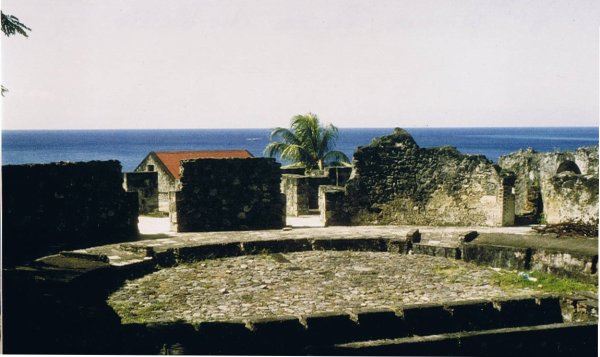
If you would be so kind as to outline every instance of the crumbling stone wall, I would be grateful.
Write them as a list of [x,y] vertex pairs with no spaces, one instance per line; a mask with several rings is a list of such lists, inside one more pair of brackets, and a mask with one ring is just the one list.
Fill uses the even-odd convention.
[[124,181],[123,184],[124,189],[128,192],[137,192],[138,198],[139,213],[143,214],[157,211],[159,206],[158,193],[158,172],[129,172],[123,174]]
[[325,227],[331,226],[348,225],[348,218],[344,213],[344,207],[345,189],[344,187],[329,185],[323,185],[319,187],[319,199],[320,221]]
[[563,172],[550,178],[548,183],[543,186],[544,211],[546,223],[551,224],[574,222],[587,224],[598,225],[599,180],[597,175],[580,175],[570,172]]
[[[515,207],[516,220],[518,224],[526,224],[537,223],[541,221],[557,223],[584,220],[592,223],[598,219],[597,193],[598,179],[598,146],[578,148],[575,152],[563,152],[539,153],[530,148],[526,150],[521,150],[499,158],[499,164],[503,170],[514,172],[516,176],[515,189],[516,202]],[[589,203],[596,197],[596,205]]]
[[302,169],[302,174],[288,174],[291,172],[297,172],[291,169],[281,170],[287,174],[282,174],[282,182],[281,191],[287,196],[286,207],[286,215],[295,216],[309,214],[309,209],[320,209],[319,187],[323,185],[344,186],[350,177],[352,171],[352,167],[327,167],[324,171],[317,174],[309,175],[304,175],[304,169]]
[[175,193],[175,198],[171,205],[172,229],[179,232],[237,230],[268,229],[282,228],[285,223],[284,200],[280,191],[281,174],[280,165],[270,158],[252,158],[248,159],[203,159],[182,161],[181,191]]
[[482,155],[463,155],[453,147],[431,148],[420,148],[408,132],[401,129],[395,129],[394,134],[375,139],[370,145],[358,148],[354,155],[354,174],[346,186],[346,205],[345,209],[352,224],[411,224],[434,225],[486,225],[490,226],[511,225],[510,208],[504,201],[511,193],[511,181],[502,177],[498,169]]
[[293,216],[305,215],[309,213],[309,199],[310,189],[308,181],[308,177],[300,175],[290,174],[282,174],[281,191],[286,197],[286,215]]
[[34,165],[10,165],[2,167],[3,264],[7,266],[23,263],[41,256],[56,253],[62,250],[87,247],[129,240],[137,236],[138,209],[136,193],[128,193],[123,190],[122,183],[121,164],[117,161],[92,161],[90,162],[38,164]]

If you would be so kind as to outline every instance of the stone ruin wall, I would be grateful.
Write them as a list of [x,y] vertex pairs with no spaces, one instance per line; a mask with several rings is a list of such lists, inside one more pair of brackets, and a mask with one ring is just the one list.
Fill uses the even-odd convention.
[[130,240],[137,238],[138,207],[136,193],[128,193],[123,190],[121,167],[119,161],[90,161],[92,162],[38,164],[32,165],[8,165],[2,167],[3,265],[8,266],[64,250],[80,248]]
[[[376,139],[370,145],[358,148],[354,155],[354,168],[353,177],[347,182],[344,207],[345,215],[336,213],[334,221],[341,222],[345,221],[353,225],[370,224],[464,225],[482,225],[491,226],[512,225],[514,221],[514,207],[511,203],[512,197],[511,177],[502,177],[495,166],[483,156],[465,155],[450,147],[434,148],[420,148],[406,131],[397,128],[392,135]],[[341,206],[334,200],[339,199],[339,194],[331,193],[330,206]],[[322,202],[329,200],[323,197]]]
[[320,221],[325,227],[330,226],[340,226],[347,225],[349,222],[344,213],[345,191],[344,187],[328,185],[319,186],[319,197]]
[[282,174],[281,191],[286,196],[286,215],[293,216],[305,215],[309,214],[309,197],[310,193],[308,181],[308,177],[302,175],[292,174]]
[[181,161],[181,191],[176,192],[171,203],[170,213],[172,230],[179,232],[274,229],[282,228],[285,223],[285,201],[280,191],[281,174],[280,165],[270,158],[251,158],[249,159],[202,159]]
[[544,213],[547,224],[554,224],[572,222],[580,222],[586,224],[598,225],[598,212],[599,208],[598,203],[599,196],[598,185],[599,181],[598,176],[588,175],[578,175],[567,172],[563,172],[553,177],[547,183],[542,185],[542,196],[544,204]]
[[543,221],[551,224],[571,222],[598,224],[598,146],[580,148],[573,152],[538,153],[530,148],[500,157],[499,165],[505,170],[514,172],[516,176],[515,189],[516,202],[515,209],[518,223],[528,224]]
[[137,192],[138,198],[139,213],[142,214],[158,211],[159,206],[158,189],[158,174],[155,170],[154,172],[127,172],[123,174],[123,187],[128,192]]
[[309,214],[310,209],[320,209],[319,198],[319,191],[322,186],[344,186],[350,177],[352,171],[352,167],[327,167],[323,175],[304,175],[304,168],[299,175],[297,169],[282,169],[282,174],[281,192],[286,195],[286,214],[292,216],[296,216]]

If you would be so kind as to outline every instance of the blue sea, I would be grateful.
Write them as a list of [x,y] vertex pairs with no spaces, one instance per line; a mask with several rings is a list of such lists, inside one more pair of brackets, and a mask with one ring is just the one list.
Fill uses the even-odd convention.
[[[184,129],[162,130],[66,130],[2,131],[2,164],[44,163],[61,161],[120,160],[124,171],[132,171],[150,151],[218,150],[223,149],[246,149],[256,156],[263,156],[263,150],[269,141],[270,129]],[[598,145],[598,127],[562,127],[560,128],[406,128],[420,147],[454,146],[462,152],[468,154],[480,154],[495,162],[502,155],[530,147],[541,152],[574,150],[582,146]],[[345,153],[351,158],[356,148],[370,143],[373,138],[393,133],[393,128],[340,128],[337,149]]]

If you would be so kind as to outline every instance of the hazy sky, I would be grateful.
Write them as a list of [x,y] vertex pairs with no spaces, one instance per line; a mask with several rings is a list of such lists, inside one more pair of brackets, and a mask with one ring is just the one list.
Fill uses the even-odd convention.
[[293,115],[312,112],[340,127],[551,126],[597,126],[599,113],[599,44],[600,0],[529,1],[422,1],[340,1],[114,0],[2,0],[2,11],[16,16],[33,30],[28,39],[21,36],[2,37],[2,84],[11,91],[1,99],[4,129],[81,128],[205,128],[286,126]]

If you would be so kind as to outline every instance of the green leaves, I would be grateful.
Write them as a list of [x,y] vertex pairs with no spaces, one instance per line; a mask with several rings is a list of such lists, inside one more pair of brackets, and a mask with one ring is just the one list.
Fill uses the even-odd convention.
[[[28,37],[26,30],[32,31],[25,24],[21,23],[17,17],[11,15],[7,15],[0,11],[1,19],[2,32],[8,37],[17,33],[22,35]],[[8,89],[2,85],[0,88],[0,94],[3,98],[5,94],[8,90]]]
[[25,24],[21,23],[19,19],[12,15],[7,15],[1,12],[1,20],[2,32],[8,37],[17,33],[27,37],[29,36],[25,30],[32,31]]
[[266,155],[271,157],[279,155],[282,159],[292,161],[294,165],[299,164],[305,166],[307,170],[318,169],[322,170],[325,164],[349,164],[349,159],[345,154],[339,151],[333,151],[338,135],[338,129],[334,126],[330,124],[323,127],[316,115],[312,113],[304,115],[297,115],[292,118],[289,129],[279,127],[272,130],[271,135],[271,140],[281,139],[278,141],[273,141],[267,145],[264,151]]

